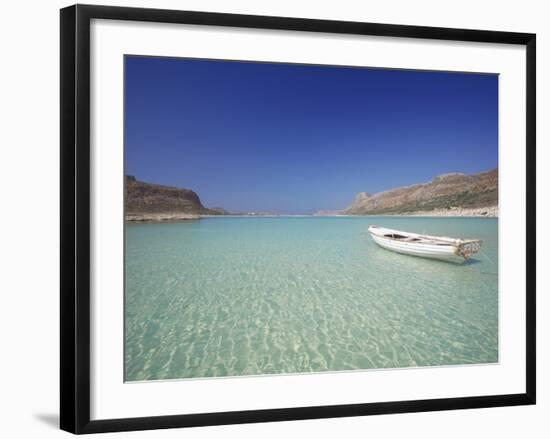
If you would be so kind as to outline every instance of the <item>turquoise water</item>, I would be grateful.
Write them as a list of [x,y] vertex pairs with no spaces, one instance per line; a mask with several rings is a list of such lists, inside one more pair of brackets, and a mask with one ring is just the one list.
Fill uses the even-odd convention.
[[[324,217],[288,217],[260,218],[218,217],[178,223],[126,225],[125,296],[125,371],[127,381],[368,369],[489,363],[498,361],[498,220],[486,218]],[[378,247],[366,233],[370,224],[429,234],[483,239],[482,253],[461,265],[398,254]]]

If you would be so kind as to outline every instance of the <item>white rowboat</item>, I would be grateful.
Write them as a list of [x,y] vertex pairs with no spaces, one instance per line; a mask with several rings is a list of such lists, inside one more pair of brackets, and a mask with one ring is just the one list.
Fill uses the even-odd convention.
[[389,229],[377,226],[370,226],[368,230],[373,240],[382,247],[399,253],[454,262],[463,262],[479,251],[481,247],[481,240],[467,239],[458,239],[447,237],[424,235]]

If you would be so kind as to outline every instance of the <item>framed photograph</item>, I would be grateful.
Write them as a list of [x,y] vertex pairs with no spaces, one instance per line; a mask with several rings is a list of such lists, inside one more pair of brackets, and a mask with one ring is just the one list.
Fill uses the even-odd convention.
[[165,10],[76,5],[61,10],[61,428],[73,434],[535,404],[535,34]]

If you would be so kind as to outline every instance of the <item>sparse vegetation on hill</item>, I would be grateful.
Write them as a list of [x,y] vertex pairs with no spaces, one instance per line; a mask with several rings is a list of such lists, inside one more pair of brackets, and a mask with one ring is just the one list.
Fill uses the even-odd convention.
[[485,209],[492,214],[497,211],[498,201],[498,169],[471,175],[459,173],[444,174],[433,178],[431,182],[413,185],[389,190],[372,195],[365,192],[359,193],[351,205],[343,210],[332,214],[357,215],[398,214],[412,214],[416,212],[431,212],[438,213],[448,210],[460,214],[460,210]]
[[134,176],[126,176],[125,183],[125,203],[126,219],[132,221],[162,221],[192,219],[198,218],[199,215],[218,215],[224,212],[222,208],[210,209],[203,206],[199,197],[195,192],[189,189],[172,187],[138,181]]

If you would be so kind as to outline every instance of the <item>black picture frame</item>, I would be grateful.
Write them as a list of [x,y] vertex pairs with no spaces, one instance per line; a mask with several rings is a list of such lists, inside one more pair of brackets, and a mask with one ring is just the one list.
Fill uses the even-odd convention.
[[[75,434],[278,421],[351,416],[536,404],[536,335],[535,331],[536,245],[535,193],[536,95],[536,34],[352,22],[307,19],[103,6],[75,5],[60,10],[60,65],[61,195],[60,352],[60,428]],[[357,404],[163,416],[117,419],[90,420],[90,140],[90,23],[91,19],[125,20],[297,31],[494,43],[521,45],[526,46],[526,161],[527,165],[526,254],[526,393]]]

